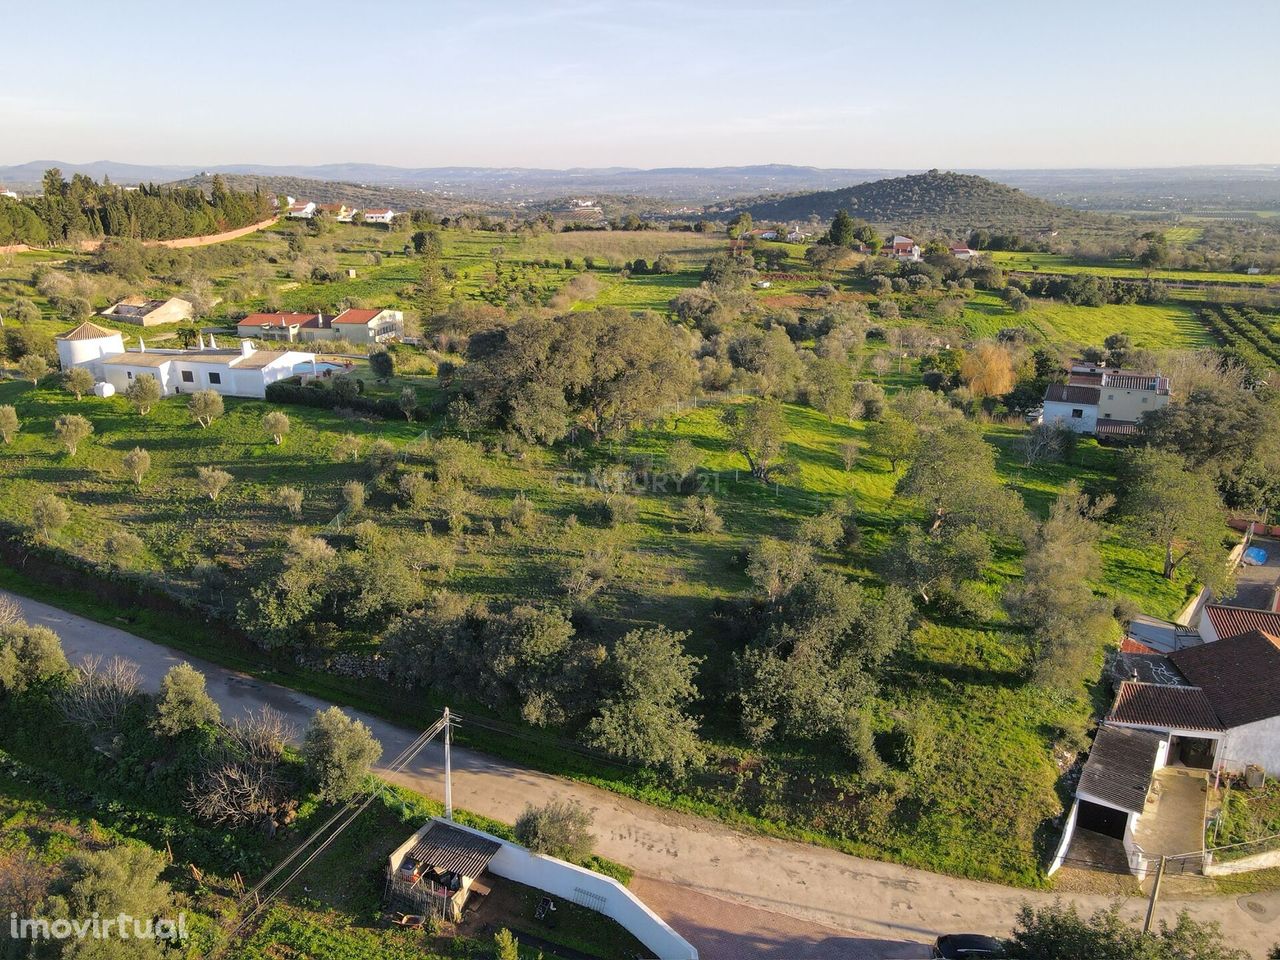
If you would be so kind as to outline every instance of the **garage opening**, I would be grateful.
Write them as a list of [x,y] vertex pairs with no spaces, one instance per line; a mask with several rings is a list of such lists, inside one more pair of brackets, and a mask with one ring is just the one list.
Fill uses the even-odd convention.
[[1086,800],[1081,798],[1077,818],[1077,828],[1088,830],[1123,841],[1129,813]]
[[1212,769],[1216,741],[1211,739],[1176,736],[1171,737],[1169,755],[1170,762],[1180,763],[1186,767],[1198,769]]

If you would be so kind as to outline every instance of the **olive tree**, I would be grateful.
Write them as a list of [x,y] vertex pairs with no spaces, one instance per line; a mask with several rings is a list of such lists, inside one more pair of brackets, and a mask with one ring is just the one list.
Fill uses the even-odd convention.
[[135,484],[140,486],[151,465],[151,458],[149,452],[140,447],[136,447],[126,453],[123,459],[123,465]]
[[263,417],[262,424],[265,433],[270,436],[276,445],[282,444],[285,435],[289,432],[290,424],[288,416],[283,411],[270,411]]
[[46,541],[70,520],[70,512],[66,505],[58,498],[52,494],[43,494],[34,500],[31,507],[32,521],[32,528],[38,540]]
[[86,418],[77,414],[68,414],[57,417],[54,424],[54,432],[59,441],[67,450],[70,456],[74,456],[80,443],[93,433],[92,423]]
[[199,466],[196,470],[197,489],[203,494],[208,496],[212,501],[216,501],[221,493],[232,479],[232,475],[228,472],[215,467]]
[[81,400],[84,393],[91,391],[94,385],[94,378],[91,372],[85,367],[75,366],[64,372],[62,379],[65,389],[76,397],[77,401]]
[[578,803],[564,800],[552,800],[540,806],[528,805],[515,822],[514,830],[517,841],[534,853],[542,854],[581,864],[591,853],[594,841],[591,831],[592,815]]
[[366,724],[349,718],[340,708],[334,706],[315,714],[304,738],[302,752],[308,773],[317,787],[320,796],[327,801],[345,800],[357,793],[372,764],[381,756],[382,748]]
[[14,406],[7,404],[0,406],[0,437],[6,445],[11,443],[14,437],[20,430],[21,422]]
[[193,394],[188,404],[188,408],[193,418],[203,428],[207,429],[213,421],[224,414],[224,403],[220,394],[212,390],[201,390]]
[[23,379],[30,380],[33,386],[38,385],[39,380],[49,373],[49,366],[45,358],[37,354],[29,353],[24,356],[18,361],[17,368]]
[[124,391],[124,395],[139,415],[146,416],[162,396],[162,389],[157,378],[149,374],[143,374],[134,379]]

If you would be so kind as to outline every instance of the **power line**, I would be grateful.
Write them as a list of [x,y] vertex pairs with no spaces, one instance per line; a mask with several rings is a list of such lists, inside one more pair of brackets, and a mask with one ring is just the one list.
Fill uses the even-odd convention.
[[[313,862],[331,846],[336,840],[390,785],[383,778],[375,778],[373,789],[351,799],[248,891],[241,898],[238,905],[243,908],[252,896],[255,905],[229,933],[221,946],[215,949],[210,957],[215,959],[224,955],[239,935]],[[451,723],[447,709],[443,715],[398,754],[386,768],[390,773],[399,772],[433,739]],[[338,825],[289,876],[264,897],[258,895],[275,878],[293,863],[334,824]]]

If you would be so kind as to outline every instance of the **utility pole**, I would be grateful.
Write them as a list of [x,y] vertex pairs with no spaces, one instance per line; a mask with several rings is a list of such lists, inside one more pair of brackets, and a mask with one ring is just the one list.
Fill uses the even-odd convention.
[[450,709],[446,707],[443,714],[444,724],[444,746],[445,788],[444,799],[445,809],[445,818],[451,822],[453,818],[451,772],[451,723]]
[[1148,934],[1152,925],[1154,913],[1158,898],[1162,879],[1165,869],[1167,857],[1161,854],[1160,860],[1151,893],[1148,908],[1143,927],[1143,934]]

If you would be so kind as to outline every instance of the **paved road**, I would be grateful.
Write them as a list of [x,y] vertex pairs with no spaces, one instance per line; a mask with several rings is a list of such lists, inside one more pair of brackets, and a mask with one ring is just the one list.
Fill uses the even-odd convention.
[[[527,805],[558,796],[576,799],[593,812],[599,853],[632,866],[638,875],[633,887],[711,960],[734,958],[883,960],[926,956],[920,945],[941,932],[963,930],[1004,933],[1024,901],[1048,901],[1053,895],[946,877],[894,864],[856,858],[827,849],[744,833],[709,820],[642,804],[593,787],[522,768],[513,763],[457,748],[453,756],[455,805],[510,823]],[[151,690],[172,665],[186,659],[206,674],[210,691],[229,719],[267,703],[301,726],[315,710],[327,705],[318,699],[199,660],[116,629],[16,596],[30,622],[46,624],[61,635],[68,657],[75,661],[89,654],[121,655],[138,663]],[[1168,897],[1157,915],[1171,919],[1178,908],[1186,907],[1199,919],[1219,921],[1231,942],[1261,958],[1280,937],[1280,892],[1243,897],[1178,901]],[[441,748],[432,744],[410,768],[390,778],[436,798],[442,795]],[[351,710],[371,727],[390,758],[411,742],[417,733]],[[1069,895],[1086,913],[1110,903],[1104,896]],[[1131,900],[1123,908],[1138,915],[1145,903]]]

